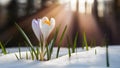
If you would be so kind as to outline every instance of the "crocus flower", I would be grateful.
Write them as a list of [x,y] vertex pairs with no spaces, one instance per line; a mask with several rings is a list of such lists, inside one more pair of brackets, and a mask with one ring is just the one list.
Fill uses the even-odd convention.
[[44,17],[39,21],[41,21],[40,26],[40,28],[44,38],[44,40],[46,40],[52,31],[55,26],[55,20],[56,19],[52,18],[50,20],[46,17]]
[[32,22],[32,27],[33,31],[35,34],[39,41],[40,43],[41,39],[41,35],[43,37],[42,42],[43,40],[43,45],[41,45],[40,59],[40,60],[44,60],[44,50],[46,42],[47,39],[50,34],[55,26],[55,20],[56,19],[52,18],[50,20],[46,17],[41,18],[43,19],[33,19]]
[[32,28],[34,33],[39,41],[40,41],[41,30],[40,27],[40,21],[35,19],[33,19],[32,22]]
[[33,19],[32,23],[32,27],[35,34],[38,39],[39,40],[40,40],[41,32],[45,41],[46,40],[54,28],[55,26],[55,20],[56,19],[52,18],[50,20],[46,17],[41,18],[43,19],[36,19],[38,20],[34,19]]

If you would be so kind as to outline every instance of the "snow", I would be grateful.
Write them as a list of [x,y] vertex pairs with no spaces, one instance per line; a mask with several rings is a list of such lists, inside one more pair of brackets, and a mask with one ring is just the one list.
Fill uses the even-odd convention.
[[[53,59],[48,61],[44,61],[30,60],[23,59],[21,60],[17,60],[17,57],[16,59],[15,54],[18,54],[18,48],[12,48],[8,49],[10,48],[6,49],[9,50],[10,53],[9,54],[0,56],[0,68],[51,68],[49,67],[54,68],[107,68],[106,65],[106,51],[105,47],[97,47],[93,48],[88,51],[82,50],[81,48],[77,48],[78,53],[77,51],[77,53],[72,53],[71,58],[69,58],[68,54],[67,56],[68,51],[67,48],[61,48],[60,52],[60,56],[62,57],[56,58],[55,57],[57,49],[58,48],[54,48],[52,57]],[[109,55],[110,67],[108,68],[120,68],[120,58],[119,60],[120,54],[119,55],[120,50],[120,46],[109,46]],[[25,58],[26,51],[28,51],[27,48],[23,48],[25,47],[21,48],[22,52],[22,57]],[[96,55],[95,52],[95,48],[96,50]]]

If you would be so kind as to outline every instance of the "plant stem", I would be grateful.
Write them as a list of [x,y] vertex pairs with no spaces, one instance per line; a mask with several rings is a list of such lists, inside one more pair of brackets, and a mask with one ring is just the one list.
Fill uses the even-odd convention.
[[62,33],[61,37],[59,41],[58,46],[56,57],[57,58],[58,58],[60,49],[62,42],[63,38],[67,28],[67,25],[66,25]]
[[19,58],[22,59],[21,54],[21,50],[19,46]]
[[15,55],[17,59],[18,61],[19,59],[17,55],[16,53]]
[[0,41],[0,46],[4,55],[8,53],[7,52],[5,47]]
[[107,67],[110,67],[109,60],[109,56],[108,49],[108,45],[106,45],[106,63]]
[[16,27],[18,30],[22,35],[31,48],[31,49],[36,57],[37,57],[36,51],[35,50],[30,40],[23,30],[22,29],[17,23],[15,23]]
[[26,51],[26,58],[28,61],[28,53]]
[[46,43],[44,39],[43,40],[43,44],[41,44],[41,47],[40,58],[41,61],[44,61],[44,51]]
[[89,50],[87,41],[86,34],[84,31],[83,36],[84,43],[86,47],[87,52]]
[[77,46],[78,35],[78,31],[75,36],[74,42],[72,50],[72,53],[75,53],[75,48],[77,52],[76,46]]
[[70,48],[71,50],[70,45],[71,47],[70,41],[68,36],[67,36],[68,48],[69,59],[71,56],[71,51]]
[[95,48],[95,56],[97,54],[97,50]]

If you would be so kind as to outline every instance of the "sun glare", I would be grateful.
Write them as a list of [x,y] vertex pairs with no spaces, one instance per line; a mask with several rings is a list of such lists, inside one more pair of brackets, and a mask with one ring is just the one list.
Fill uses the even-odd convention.
[[87,5],[86,10],[87,15],[88,14],[91,14],[92,12],[92,11],[94,0],[86,0],[87,3],[86,7]]
[[104,9],[105,5],[104,4],[104,0],[98,0],[99,4],[98,2],[98,15],[99,17],[103,17],[104,15]]
[[64,4],[69,2],[71,0],[60,0],[58,1],[60,4]]
[[79,0],[79,11],[80,13],[84,13],[91,14],[92,10],[92,5],[93,7],[94,0]]
[[72,11],[76,11],[76,4],[77,0],[71,0],[70,2],[70,6]]
[[81,13],[85,13],[85,4],[86,0],[79,0],[79,12]]

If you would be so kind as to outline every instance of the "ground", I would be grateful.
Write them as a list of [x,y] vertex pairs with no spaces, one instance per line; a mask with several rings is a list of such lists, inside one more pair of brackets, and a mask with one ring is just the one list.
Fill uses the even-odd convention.
[[[77,53],[72,53],[71,58],[69,58],[68,53],[68,52],[67,48],[61,48],[59,58],[56,59],[55,57],[57,49],[58,48],[54,48],[53,54],[52,56],[52,60],[47,61],[43,61],[31,60],[32,59],[26,60],[27,59],[17,60],[16,56],[15,58],[15,53],[18,54],[18,48],[8,48],[9,54],[5,55],[0,55],[0,68],[51,68],[49,67],[54,68],[107,68],[106,65],[106,51],[105,47],[94,47],[96,48],[92,48],[88,51],[82,50],[81,48],[77,48]],[[120,46],[109,46],[109,59],[110,67],[108,68],[120,68],[120,64],[119,66],[120,61],[119,56],[120,58],[120,53],[119,55],[120,50]],[[28,48],[23,47],[21,48],[22,52],[22,57],[25,58],[25,55]],[[96,49],[96,53],[95,55],[95,51]]]

